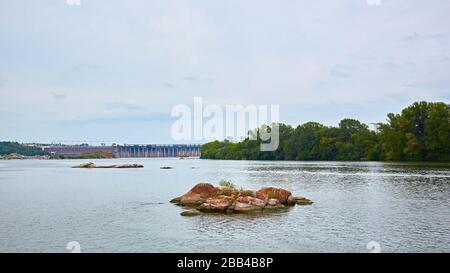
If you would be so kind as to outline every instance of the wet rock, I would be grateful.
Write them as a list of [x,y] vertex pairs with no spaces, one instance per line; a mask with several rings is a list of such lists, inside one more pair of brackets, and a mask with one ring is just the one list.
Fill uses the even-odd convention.
[[246,196],[239,196],[235,201],[233,209],[237,212],[246,212],[262,210],[267,204],[267,202],[263,200],[254,197]]
[[206,183],[199,183],[196,185],[190,190],[186,193],[180,197],[179,203],[183,205],[201,205],[201,204],[206,202],[207,198],[212,197],[217,195],[218,189],[213,186],[212,184]]
[[282,205],[281,204],[281,202],[277,199],[272,198],[268,200],[267,205],[272,206]]
[[268,210],[275,210],[282,209],[286,208],[278,199],[272,198],[270,199],[269,199],[265,208],[263,209]]
[[76,166],[72,166],[72,168],[94,168],[95,166],[96,165],[92,162],[87,162],[89,163],[83,163]]
[[76,166],[71,167],[74,168],[140,168],[145,167],[141,164],[123,164],[105,165],[97,165],[92,162],[87,162],[89,163],[83,163]]
[[176,197],[174,198],[169,201],[170,203],[179,204],[181,200],[181,197]]
[[197,216],[201,214],[201,212],[197,210],[191,209],[193,210],[186,210],[180,213],[181,216]]
[[118,165],[113,165],[115,169],[116,168],[141,168],[145,167],[141,164],[120,164]]
[[[215,187],[211,184],[207,183],[199,183],[186,193],[181,196],[172,199],[170,202],[181,206],[188,206],[195,209],[194,215],[200,212],[223,213],[234,213],[264,211],[271,211],[285,209],[296,204],[303,205],[309,205],[313,203],[312,201],[303,197],[294,197],[291,192],[280,188],[268,187],[262,188],[256,192],[254,191],[241,189],[237,190],[233,187]],[[182,212],[189,215],[191,212]]]
[[265,187],[258,190],[255,194],[256,198],[264,200],[268,200],[272,198],[279,200],[281,204],[288,204],[288,200],[289,196],[293,196],[291,192],[284,189],[272,187]]
[[269,211],[284,210],[288,208],[288,207],[282,204],[278,204],[280,205],[273,206],[269,206],[269,205],[264,208],[265,211]]
[[202,204],[197,208],[199,211],[206,212],[227,212],[229,209],[232,210],[232,206],[234,202],[234,198],[229,196],[221,195],[219,196],[207,198],[206,202]]
[[296,203],[298,205],[309,205],[313,204],[313,200],[312,202],[311,200],[304,197],[295,197]]
[[241,196],[236,199],[237,202],[245,203],[256,206],[263,208],[267,205],[267,202],[264,200],[249,196]]
[[234,209],[232,209],[236,212],[246,212],[261,211],[263,208],[256,206],[251,205],[246,203],[236,202],[235,201]]
[[295,206],[296,204],[296,200],[294,196],[290,195],[287,200],[287,205],[290,206]]

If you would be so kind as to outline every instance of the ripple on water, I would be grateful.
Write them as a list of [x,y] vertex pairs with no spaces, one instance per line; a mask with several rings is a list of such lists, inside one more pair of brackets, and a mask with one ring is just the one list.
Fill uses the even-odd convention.
[[[89,252],[159,252],[325,252],[329,251],[346,252],[367,252],[366,246],[369,241],[375,240],[381,244],[382,252],[450,252],[450,165],[417,165],[364,162],[269,162],[153,159],[135,159],[136,163],[142,163],[145,167],[138,171],[114,170],[74,170],[69,167],[78,163],[74,161],[52,161],[2,162],[0,166],[0,205],[2,209],[0,215],[0,251],[17,251],[64,252],[67,241],[80,241],[83,250]],[[310,206],[297,206],[286,211],[263,214],[240,214],[226,215],[206,214],[188,218],[180,216],[181,208],[170,203],[170,199],[185,192],[199,181],[216,182],[223,178],[229,179],[239,187],[255,189],[271,185],[287,188],[297,195],[306,196],[315,202]],[[106,163],[129,163],[130,159],[113,159]],[[159,166],[175,166],[170,172],[161,172]]]

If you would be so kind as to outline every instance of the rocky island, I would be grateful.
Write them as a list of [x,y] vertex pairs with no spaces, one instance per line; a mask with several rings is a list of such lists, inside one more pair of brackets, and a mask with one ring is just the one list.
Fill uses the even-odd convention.
[[79,165],[73,166],[71,167],[74,168],[140,168],[145,167],[141,164],[123,164],[105,165],[97,165],[92,162],[87,162],[89,163],[83,163]]
[[256,191],[241,189],[237,189],[230,183],[221,183],[221,186],[216,187],[209,183],[199,183],[186,193],[171,200],[170,202],[188,208],[180,214],[183,216],[191,216],[198,215],[202,213],[240,213],[266,211],[276,211],[297,205],[309,205],[314,202],[304,197],[294,197],[291,192],[285,189],[273,187],[264,187]]

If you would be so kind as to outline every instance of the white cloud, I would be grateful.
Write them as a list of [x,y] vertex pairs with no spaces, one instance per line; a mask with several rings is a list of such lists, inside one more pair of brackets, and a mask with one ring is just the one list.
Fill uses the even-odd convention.
[[[448,31],[450,2],[438,1],[383,1],[381,6],[368,6],[365,1],[236,1],[181,1],[177,0],[141,1],[84,1],[81,6],[71,7],[62,2],[34,2],[19,0],[0,4],[0,122],[9,124],[0,131],[1,135],[26,139],[31,131],[37,132],[42,124],[48,124],[48,135],[73,135],[77,130],[59,125],[65,122],[95,121],[99,123],[108,120],[108,132],[128,130],[124,138],[140,139],[141,131],[130,131],[125,121],[134,120],[149,129],[148,120],[160,119],[162,123],[166,122],[163,112],[170,116],[171,106],[181,103],[191,103],[194,96],[202,96],[204,101],[222,105],[228,103],[253,104],[279,104],[287,119],[298,116],[298,122],[305,121],[301,116],[327,123],[335,122],[342,113],[363,120],[381,121],[388,111],[397,111],[415,100],[448,100],[450,35]],[[99,127],[89,127],[91,136],[107,134]],[[154,128],[147,133],[162,136],[163,132]],[[376,106],[378,110],[369,113],[366,109]],[[302,109],[309,109],[307,116]],[[116,125],[110,120],[119,120]]]

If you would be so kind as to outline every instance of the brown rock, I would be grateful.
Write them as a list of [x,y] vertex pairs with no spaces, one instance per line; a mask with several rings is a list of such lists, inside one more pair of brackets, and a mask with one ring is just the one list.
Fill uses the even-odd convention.
[[141,164],[137,164],[136,163],[132,164],[124,164],[114,165],[114,168],[141,168],[145,167]]
[[201,212],[197,210],[186,210],[180,213],[181,216],[189,216],[187,217],[193,216],[197,216],[201,214]]
[[292,194],[291,192],[284,189],[272,187],[264,187],[255,192],[256,198],[264,200],[268,200],[272,198],[279,200],[281,204],[286,204],[288,203],[288,199]]
[[200,212],[228,213],[233,212],[249,212],[267,210],[272,210],[285,209],[296,204],[303,205],[308,205],[313,203],[312,201],[303,197],[294,197],[291,192],[281,188],[269,187],[262,188],[256,192],[242,189],[238,190],[232,187],[215,187],[211,184],[207,183],[199,183],[186,193],[179,197],[174,198],[169,202],[184,206],[189,206],[196,209],[183,212],[184,216],[196,215]]
[[264,208],[264,210],[272,211],[276,210],[280,210],[288,208],[286,206],[280,203],[279,205],[271,206],[269,206],[269,205]]
[[87,163],[83,163],[76,166],[72,166],[72,168],[94,168],[96,166],[93,162],[89,162]]
[[246,196],[239,196],[235,201],[233,209],[237,212],[247,212],[261,210],[267,205],[267,202],[263,200],[254,197]]
[[313,200],[312,202],[311,200],[304,197],[295,197],[296,203],[298,205],[309,205],[313,204]]
[[199,205],[205,202],[207,198],[212,197],[216,195],[218,190],[211,184],[207,183],[198,183],[198,184],[193,187],[193,188],[183,195],[181,196],[180,200],[180,204],[187,205]]
[[176,197],[174,198],[169,201],[170,203],[179,204],[181,200],[181,197]]
[[290,195],[287,200],[287,205],[290,206],[295,206],[296,202],[296,200],[294,196]]
[[278,199],[272,198],[268,200],[267,205],[264,209],[271,210],[284,209],[285,207]]
[[268,200],[268,204],[266,205],[273,206],[281,205],[281,202],[277,199],[272,198]]
[[267,205],[267,202],[264,200],[257,198],[249,196],[241,196],[236,199],[237,202],[245,203],[256,206],[263,208]]
[[141,164],[124,164],[106,165],[97,165],[91,162],[87,162],[89,163],[83,163],[79,165],[71,167],[74,168],[140,168],[145,167]]
[[260,207],[251,205],[246,203],[236,202],[235,202],[233,210],[236,212],[249,212],[262,210],[262,208]]
[[233,204],[234,200],[235,199],[229,196],[221,195],[220,196],[212,197],[207,198],[206,202],[202,204],[197,208],[199,211],[206,212],[226,212]]

